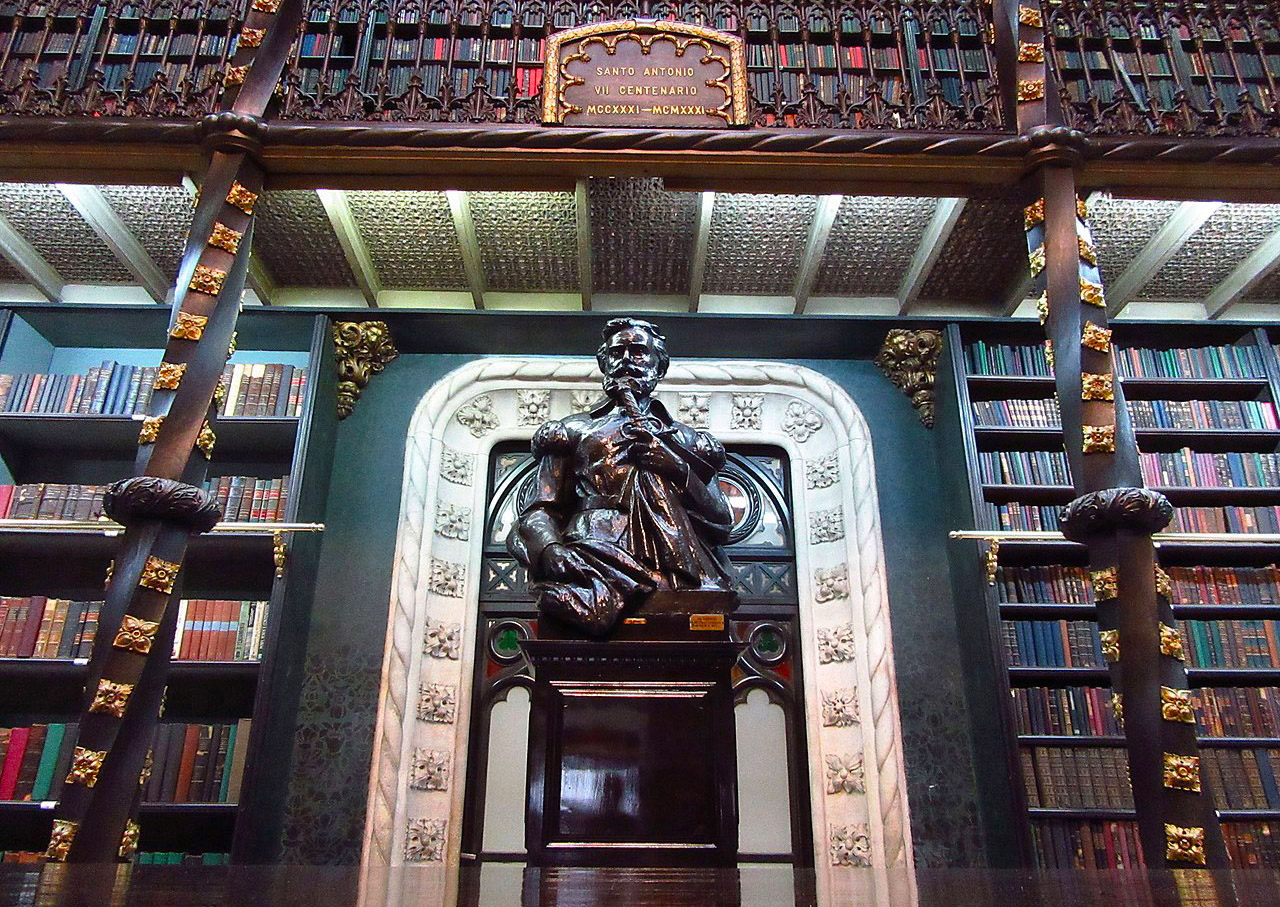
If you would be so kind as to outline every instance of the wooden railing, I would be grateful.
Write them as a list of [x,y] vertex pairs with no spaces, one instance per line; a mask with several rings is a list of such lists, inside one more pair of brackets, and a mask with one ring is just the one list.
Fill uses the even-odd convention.
[[[696,22],[741,35],[747,44],[752,121],[757,127],[992,132],[1012,130],[1000,100],[991,5],[985,0],[783,3],[740,2],[634,2],[630,0],[313,0],[287,63],[276,118],[294,121],[537,123],[543,49],[548,33],[586,22],[641,16]],[[1113,0],[1043,0],[1050,59],[1071,125],[1093,134],[1279,135],[1276,80],[1280,75],[1280,36],[1275,5],[1253,0],[1117,2]],[[28,0],[0,4],[0,115],[196,118],[214,111],[247,0]]]

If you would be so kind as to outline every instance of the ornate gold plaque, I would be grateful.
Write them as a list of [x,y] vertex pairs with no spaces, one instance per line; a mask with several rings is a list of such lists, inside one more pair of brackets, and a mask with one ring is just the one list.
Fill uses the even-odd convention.
[[138,823],[131,819],[127,819],[118,854],[120,858],[128,860],[132,859],[136,852],[140,831],[140,827]]
[[1045,59],[1044,54],[1044,47],[1042,43],[1028,42],[1019,43],[1018,61],[1022,62],[1043,63]]
[[200,341],[208,321],[207,316],[192,314],[180,310],[177,322],[169,334],[175,338],[193,341]]
[[1174,628],[1161,623],[1159,628],[1160,636],[1160,648],[1163,655],[1171,657],[1181,661],[1185,659],[1185,649],[1181,634]]
[[1158,594],[1170,600],[1173,598],[1173,585],[1171,576],[1157,564],[1154,569],[1155,577],[1155,586]]
[[208,421],[204,422],[197,438],[196,445],[206,459],[211,459],[216,442],[216,435]]
[[1107,568],[1107,569],[1091,572],[1090,577],[1096,601],[1103,601],[1118,597],[1118,572],[1116,568]]
[[573,126],[712,128],[748,125],[745,43],[741,37],[697,25],[661,20],[631,19],[587,24],[548,36],[543,79],[543,123]]
[[1045,214],[1045,202],[1044,198],[1040,198],[1032,204],[1024,208],[1024,227],[1028,231],[1038,224],[1043,222]]
[[1111,663],[1120,661],[1120,652],[1119,633],[1118,629],[1107,629],[1099,632],[1102,653],[1105,661]]
[[1181,690],[1165,686],[1160,688],[1161,698],[1161,708],[1162,718],[1167,721],[1193,724],[1195,719],[1192,705],[1191,694],[1189,690]]
[[164,416],[151,416],[144,419],[139,433],[138,444],[142,445],[155,443],[157,439],[164,420]]
[[227,276],[227,272],[222,270],[198,264],[188,286],[191,290],[215,296],[220,293],[224,282]]
[[238,46],[242,48],[256,48],[260,46],[267,30],[258,28],[243,28],[240,33]]
[[1091,401],[1114,401],[1113,375],[1107,374],[1101,374],[1084,372],[1082,376],[1082,400]]
[[1027,102],[1042,99],[1045,95],[1045,83],[1043,79],[1020,79],[1017,83],[1017,100],[1020,102]]
[[692,631],[720,631],[724,629],[725,625],[725,618],[723,614],[691,614],[689,617],[689,629]]
[[258,195],[247,189],[238,182],[234,182],[226,197],[227,202],[247,215],[252,215]]
[[1199,793],[1201,789],[1199,766],[1199,758],[1195,756],[1186,756],[1169,753],[1163,753],[1163,785],[1167,788]]
[[1115,451],[1115,426],[1083,425],[1083,453],[1111,453]]
[[[234,230],[219,222],[214,224],[208,244],[234,255],[237,251],[239,243],[243,236],[243,232]],[[245,33],[252,30],[245,29]]]

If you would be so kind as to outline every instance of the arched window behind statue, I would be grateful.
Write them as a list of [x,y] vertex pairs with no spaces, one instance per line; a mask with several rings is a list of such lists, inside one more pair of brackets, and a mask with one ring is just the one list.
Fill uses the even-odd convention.
[[[733,672],[738,718],[740,845],[739,861],[765,859],[811,866],[812,850],[808,805],[801,661],[796,635],[798,605],[789,464],[785,452],[773,447],[732,446],[719,482],[735,516],[728,549],[741,601],[731,620],[737,636],[747,644]],[[530,683],[530,670],[519,643],[535,633],[537,615],[522,569],[506,550],[506,540],[521,508],[522,496],[531,493],[535,465],[526,442],[495,446],[489,465],[477,646],[471,715],[472,734],[463,829],[463,852],[483,861],[522,861],[525,754],[518,742],[525,740],[525,729],[507,725],[528,719],[527,695],[511,692]],[[756,756],[772,753],[783,763],[771,772]],[[501,821],[502,831],[485,826]]]

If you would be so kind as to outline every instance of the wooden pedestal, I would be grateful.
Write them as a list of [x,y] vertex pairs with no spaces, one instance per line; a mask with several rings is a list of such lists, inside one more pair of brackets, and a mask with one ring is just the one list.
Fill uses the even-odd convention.
[[532,640],[523,644],[536,672],[530,722],[526,847],[530,866],[701,866],[734,865],[737,848],[735,724],[729,671],[742,647],[718,634],[709,639]]

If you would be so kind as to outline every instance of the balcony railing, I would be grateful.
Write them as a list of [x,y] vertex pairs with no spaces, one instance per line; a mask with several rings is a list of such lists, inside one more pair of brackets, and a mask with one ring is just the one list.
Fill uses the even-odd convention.
[[[1000,99],[990,4],[984,0],[783,3],[496,0],[312,0],[286,65],[276,118],[291,121],[536,123],[545,42],[549,33],[587,22],[641,16],[696,22],[738,34],[746,41],[752,122],[756,127],[991,132],[1013,131]],[[1280,135],[1276,80],[1280,77],[1280,37],[1275,6],[1250,0],[1116,3],[1112,0],[1044,0],[1049,56],[1072,126],[1094,134]],[[0,115],[196,118],[214,111],[247,0],[27,0],[0,4]]]

